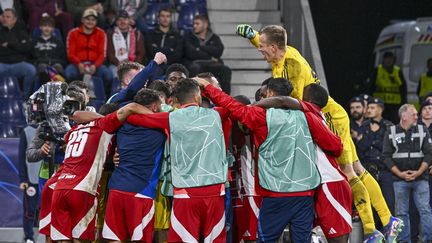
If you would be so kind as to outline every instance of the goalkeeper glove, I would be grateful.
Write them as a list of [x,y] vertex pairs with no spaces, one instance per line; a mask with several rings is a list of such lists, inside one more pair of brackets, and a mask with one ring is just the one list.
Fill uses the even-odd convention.
[[236,31],[237,34],[245,38],[251,39],[255,37],[256,33],[250,25],[245,24],[241,24],[237,26]]

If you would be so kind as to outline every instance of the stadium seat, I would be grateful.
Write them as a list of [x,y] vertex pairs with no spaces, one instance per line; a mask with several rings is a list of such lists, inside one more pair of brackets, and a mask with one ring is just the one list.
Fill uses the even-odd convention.
[[22,125],[26,123],[26,120],[23,111],[23,101],[20,99],[4,98],[0,98],[0,121],[4,123],[10,123],[16,125],[14,126]]
[[0,80],[0,98],[20,98],[22,97],[22,93],[19,87],[18,80],[13,76],[9,75],[5,73],[1,75]]
[[[91,89],[93,88],[94,93],[96,97],[96,99],[105,101],[106,99],[106,95],[104,85],[104,83],[102,79],[98,77],[94,76],[93,75],[92,80],[91,78],[92,84],[88,85],[90,86],[89,89]],[[91,87],[92,85],[93,83],[93,87]]]
[[193,21],[195,16],[200,14],[207,15],[207,9],[205,4],[197,4],[191,1],[189,1],[185,4],[181,5],[181,7],[178,19],[177,24],[178,29],[184,34],[193,30]]
[[148,5],[160,3],[169,3],[169,0],[147,0]]
[[118,78],[114,78],[112,85],[111,95],[112,95],[120,91],[121,87],[121,84]]
[[16,128],[12,125],[14,124],[4,123],[0,123],[0,138],[5,138],[18,137],[18,133]]
[[[40,28],[38,27],[34,29],[32,33],[32,38],[35,39],[36,39],[41,36],[42,32]],[[58,28],[55,28],[54,31],[53,35],[58,38],[62,41],[63,41],[63,38],[61,32]]]
[[189,4],[203,5],[206,7],[207,7],[207,1],[205,0],[175,0],[176,7],[177,6],[181,6]]

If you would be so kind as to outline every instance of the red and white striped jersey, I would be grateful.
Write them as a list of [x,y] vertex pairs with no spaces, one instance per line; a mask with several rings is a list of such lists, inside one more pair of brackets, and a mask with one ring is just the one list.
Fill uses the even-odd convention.
[[98,184],[100,180],[103,168],[109,149],[113,135],[122,124],[118,119],[116,111],[104,117],[98,119],[86,124],[75,125],[66,135],[65,140],[67,144],[65,154],[65,158],[63,164],[63,168],[59,176],[55,190],[62,189],[78,190],[87,192],[93,195],[96,195]]

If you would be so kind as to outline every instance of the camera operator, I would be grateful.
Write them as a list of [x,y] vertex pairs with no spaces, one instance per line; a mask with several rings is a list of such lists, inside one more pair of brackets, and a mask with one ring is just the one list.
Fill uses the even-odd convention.
[[36,134],[26,152],[28,162],[37,162],[43,160],[40,171],[39,176],[39,189],[42,189],[45,183],[49,178],[49,159],[54,157],[54,162],[55,166],[54,170],[57,171],[59,163],[60,165],[64,158],[64,153],[58,145],[57,147],[54,141],[42,139],[45,134],[44,128],[40,124],[36,129],[35,134]]
[[[54,185],[57,181],[57,178],[60,173],[56,173],[50,179],[49,170],[49,161],[45,160],[42,164],[39,177],[39,186],[41,193],[41,201],[40,216],[39,233],[46,235],[48,239],[50,235],[50,224],[51,202]],[[55,146],[55,143],[41,138],[45,133],[43,130],[42,125],[39,125],[35,133],[36,135],[32,141],[26,153],[27,159],[30,162],[36,162],[39,160],[47,159],[49,156],[53,156],[55,163],[57,172],[60,172],[61,168],[61,164],[64,158],[64,153],[62,149],[58,148],[60,146]],[[83,92],[75,87],[72,87],[67,90],[66,94],[69,99],[78,101],[81,107],[85,107],[85,96]]]

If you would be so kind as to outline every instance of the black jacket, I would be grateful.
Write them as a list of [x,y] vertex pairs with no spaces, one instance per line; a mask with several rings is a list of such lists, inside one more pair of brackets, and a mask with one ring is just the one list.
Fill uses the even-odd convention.
[[[28,61],[31,55],[32,45],[27,31],[23,25],[16,24],[11,30],[7,28],[2,26],[0,30],[0,63],[16,63],[24,61]],[[6,48],[2,45],[7,43]]]
[[[390,126],[384,137],[383,148],[384,162],[390,170],[395,165],[401,172],[409,170],[418,170],[422,162],[431,163],[432,159],[432,146],[431,139],[426,127],[422,125],[417,125],[406,131],[399,125]],[[415,179],[418,180],[422,179],[427,180],[428,176],[427,169],[423,175]],[[391,131],[394,126],[396,136],[393,136]],[[401,180],[401,178],[395,176],[396,180]]]
[[184,41],[185,45],[185,57],[188,61],[201,60],[207,60],[213,57],[219,59],[222,55],[224,48],[224,46],[219,36],[210,31],[209,31],[206,38],[203,40],[201,39],[192,32],[187,34]]
[[[393,125],[390,121],[383,119],[379,122],[368,120],[366,120],[358,130],[359,136],[361,135],[361,139],[355,141],[357,152],[360,160],[366,164],[371,163],[375,163],[380,170],[387,170],[387,168],[384,164],[383,146],[383,142],[385,134],[389,126]],[[379,129],[375,132],[371,130],[370,126],[372,122],[379,124]]]
[[42,63],[51,65],[57,63],[58,63],[64,66],[66,65],[67,60],[65,47],[62,41],[56,37],[52,36],[52,37],[46,40],[44,38],[40,37],[33,41],[33,50],[34,62],[36,65]]
[[153,60],[154,56],[157,52],[163,52],[167,57],[167,64],[169,65],[173,63],[177,63],[181,62],[183,55],[183,40],[179,33],[175,31],[171,28],[167,33],[160,31],[160,29],[156,29],[145,34],[145,44],[146,48],[147,60]]

